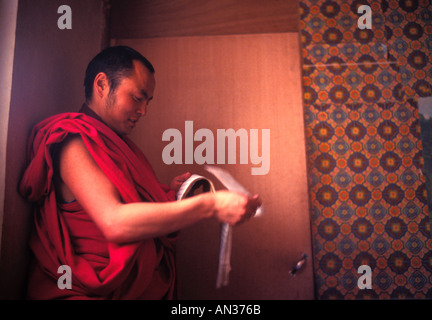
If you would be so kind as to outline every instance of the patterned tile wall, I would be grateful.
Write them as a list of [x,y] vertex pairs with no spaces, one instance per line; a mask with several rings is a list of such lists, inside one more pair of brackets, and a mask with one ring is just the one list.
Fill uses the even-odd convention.
[[[325,0],[300,0],[304,99],[312,221],[315,278],[318,299],[367,299],[432,298],[432,246],[430,220],[424,176],[422,172],[423,160],[417,98],[432,95],[432,5],[430,0],[335,1]],[[361,290],[358,286],[359,273],[357,269],[362,264],[372,268],[372,289]],[[371,7],[372,29],[360,29],[357,23],[362,14],[356,13],[360,4]]]

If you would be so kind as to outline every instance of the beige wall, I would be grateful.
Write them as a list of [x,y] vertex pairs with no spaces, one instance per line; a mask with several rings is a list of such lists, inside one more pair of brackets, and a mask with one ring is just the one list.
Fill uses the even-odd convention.
[[[18,0],[0,0],[0,86],[0,119],[1,123],[0,128],[0,204],[4,203],[6,164],[6,153],[8,122],[6,121],[9,117],[9,112],[11,93],[13,64],[15,41],[15,34]],[[0,207],[0,245],[1,243],[1,227],[3,219],[4,207],[2,204]],[[1,253],[1,245],[0,247],[0,255]]]
[[[229,171],[251,192],[260,194],[265,206],[265,214],[233,229],[232,260],[229,286],[217,289],[215,288],[218,261],[219,225],[215,220],[203,221],[182,230],[177,246],[181,299],[253,300],[258,299],[313,299],[313,271],[310,262],[294,279],[288,275],[304,252],[312,257],[306,171],[306,157],[302,105],[299,39],[298,33],[255,34],[156,38],[118,40],[117,43],[131,46],[143,53],[152,63],[156,70],[156,91],[146,114],[130,136],[148,157],[160,181],[167,183],[175,176],[187,171],[213,179],[216,189],[223,189],[222,185],[197,162],[195,157],[186,163],[186,156],[191,157],[195,153],[187,148],[188,143],[196,151],[201,145],[201,141],[192,141],[191,134],[186,133],[185,121],[193,121],[193,135],[200,129],[208,129],[213,136],[210,148],[214,164]],[[268,157],[269,170],[257,175],[252,173],[252,169],[260,167],[249,160],[250,153],[246,152],[247,163],[240,163],[240,143],[229,149],[237,154],[235,164],[221,163],[219,159],[221,149],[215,146],[221,141],[216,131],[230,128],[234,130],[244,129],[248,136],[243,142],[249,143],[249,152],[253,149]],[[170,143],[161,139],[165,131],[172,128],[178,129],[181,134],[182,163],[166,165],[162,158],[163,150]],[[251,143],[250,129],[258,129],[260,142],[256,145]],[[263,140],[262,130],[269,130],[268,142]]]
[[[24,168],[25,150],[28,136],[32,126],[42,119],[59,112],[76,111],[84,100],[83,81],[85,69],[88,62],[101,49],[103,21],[102,0],[79,1],[39,0],[19,0],[16,24],[16,36],[9,118],[0,118],[2,128],[8,125],[6,155],[6,165],[4,213],[2,230],[0,268],[0,299],[14,299],[22,297],[28,260],[27,241],[31,216],[30,206],[20,197],[17,191],[18,184]],[[72,10],[72,30],[60,30],[57,26],[57,21],[61,15],[57,13],[58,6],[68,4]]]

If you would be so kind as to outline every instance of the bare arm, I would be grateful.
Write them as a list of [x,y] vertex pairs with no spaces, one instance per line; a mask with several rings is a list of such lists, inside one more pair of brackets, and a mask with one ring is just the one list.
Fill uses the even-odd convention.
[[219,191],[214,194],[208,193],[200,195],[180,201],[161,203],[150,203],[144,202],[125,204],[121,202],[119,194],[114,186],[98,166],[90,155],[81,138],[77,137],[66,142],[60,151],[59,166],[60,175],[65,188],[69,190],[90,216],[101,230],[109,241],[119,243],[129,242],[166,235],[202,220],[214,217],[220,221],[235,225],[250,217],[258,205],[257,197],[251,199],[236,193],[225,191]]

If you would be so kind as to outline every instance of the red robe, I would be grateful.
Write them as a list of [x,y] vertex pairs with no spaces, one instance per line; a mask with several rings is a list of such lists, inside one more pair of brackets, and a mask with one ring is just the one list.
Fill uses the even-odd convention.
[[[176,298],[175,235],[133,243],[120,245],[108,242],[94,223],[77,201],[65,204],[57,203],[53,179],[53,148],[71,134],[79,134],[93,158],[117,189],[124,203],[145,201],[154,202],[175,201],[175,192],[158,182],[153,170],[143,154],[128,138],[122,138],[100,121],[81,113],[67,113],[53,116],[37,124],[31,134],[28,149],[28,165],[20,185],[20,193],[30,201],[35,203],[34,228],[30,240],[30,246],[35,258],[29,277],[28,298],[33,299],[171,299]],[[72,289],[60,289],[58,285],[59,278],[65,274],[57,269],[64,264],[71,268]]]

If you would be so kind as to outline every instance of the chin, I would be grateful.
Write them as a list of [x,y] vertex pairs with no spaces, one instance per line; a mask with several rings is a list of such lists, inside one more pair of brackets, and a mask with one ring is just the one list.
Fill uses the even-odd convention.
[[132,133],[133,129],[134,128],[129,128],[131,129],[124,130],[119,134],[123,135],[127,135],[131,133]]
[[118,135],[123,136],[127,135],[131,133],[133,128],[125,128],[127,129],[123,128],[117,128],[119,129],[114,129],[114,130]]

